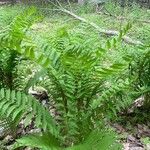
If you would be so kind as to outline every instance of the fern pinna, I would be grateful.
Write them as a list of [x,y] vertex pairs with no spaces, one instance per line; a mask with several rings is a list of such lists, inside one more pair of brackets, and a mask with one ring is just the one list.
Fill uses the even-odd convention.
[[[40,105],[40,103],[32,97],[24,94],[24,93],[6,89],[1,89],[0,94],[0,110],[2,114],[6,114],[6,116],[12,118],[13,121],[20,119],[24,116],[28,124],[33,116],[35,117],[35,125],[39,128],[43,129],[43,132],[39,133],[41,135],[32,135],[16,141],[15,147],[20,146],[26,146],[37,147],[41,149],[56,149],[61,146],[66,147],[71,146],[85,140],[86,141],[85,137],[90,136],[91,131],[99,129],[99,124],[98,120],[102,120],[103,116],[108,112],[103,109],[103,105],[106,110],[111,107],[113,113],[121,108],[126,106],[119,103],[116,110],[117,102],[111,97],[114,95],[129,86],[125,83],[116,85],[110,88],[105,85],[109,82],[110,78],[115,76],[119,76],[123,70],[127,68],[131,57],[122,58],[121,63],[117,62],[108,66],[107,68],[103,66],[104,57],[108,49],[115,46],[117,42],[120,42],[120,36],[111,41],[107,41],[105,46],[91,46],[92,40],[88,43],[82,34],[81,36],[67,32],[65,28],[60,29],[61,33],[60,35],[56,34],[56,37],[49,41],[48,39],[39,43],[27,32],[31,24],[31,20],[36,21],[35,9],[29,9],[24,14],[17,17],[14,20],[6,30],[1,32],[0,36],[1,48],[10,49],[31,60],[39,65],[43,68],[48,79],[48,86],[50,97],[56,103],[56,108],[60,115],[60,122],[56,123],[54,117],[53,119],[47,109]],[[103,138],[98,134],[100,141],[95,145],[95,149],[99,148],[99,143]],[[106,100],[112,101],[112,105],[106,105]],[[56,140],[46,142],[49,136]],[[107,146],[111,147],[112,143],[109,142]],[[85,147],[88,147],[88,142],[86,142]],[[37,140],[41,145],[35,143]],[[44,139],[39,142],[40,138]],[[111,140],[114,142],[115,138]],[[105,92],[104,90],[109,89]],[[104,110],[100,112],[99,110]]]

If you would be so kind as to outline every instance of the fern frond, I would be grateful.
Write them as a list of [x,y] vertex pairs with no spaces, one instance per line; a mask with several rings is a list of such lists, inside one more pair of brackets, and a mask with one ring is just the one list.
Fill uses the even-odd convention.
[[[97,110],[99,114],[100,112],[105,114],[106,115],[107,113],[107,117],[117,116],[117,112],[119,112],[123,109],[127,108],[127,106],[129,106],[132,102],[132,101],[129,97],[125,97],[121,98],[119,95],[125,95],[121,92],[123,91],[128,93],[129,87],[130,85],[128,81],[124,82],[121,82],[117,84],[119,85],[114,85],[112,86],[108,89],[102,92],[100,96],[91,103],[91,107],[93,110]],[[117,97],[118,94],[119,97]]]
[[87,150],[95,149],[106,150],[120,150],[122,149],[121,145],[117,143],[116,138],[116,134],[112,131],[107,130],[103,130],[101,131],[94,131],[91,133],[89,135],[82,144],[68,148],[66,149],[69,150],[80,150],[78,149]]
[[58,146],[60,145],[57,140],[56,140],[54,136],[53,136],[49,133],[43,133],[41,134],[36,134],[28,135],[16,140],[16,142],[13,146],[13,149],[20,148],[18,147],[23,147],[27,146],[31,148],[38,148],[42,150],[57,150],[62,149]]
[[[29,125],[32,118],[35,117],[35,126],[44,130],[44,131],[48,131],[52,133],[53,135],[57,136],[58,132],[56,125],[53,119],[47,109],[42,106],[37,100],[30,96],[28,96],[20,92],[12,91],[4,89],[1,89],[0,92],[0,111],[2,115],[6,115],[6,117],[11,118],[12,118],[12,121],[19,120],[24,117],[27,118],[30,116],[30,119],[26,120],[26,125]],[[31,115],[29,114],[33,114]]]
[[16,142],[14,145],[13,149],[24,146],[28,146],[32,148],[39,148],[43,150],[57,150],[61,149],[68,150],[89,150],[93,149],[110,150],[121,150],[122,148],[122,146],[117,142],[116,133],[110,130],[104,130],[98,131],[96,130],[89,134],[89,136],[79,145],[75,145],[71,147],[65,148],[60,147],[60,146],[57,140],[51,135],[47,133],[43,133],[42,135],[37,134],[33,135],[26,136],[21,138],[21,139],[16,140]]
[[31,25],[36,22],[39,18],[36,14],[36,10],[33,6],[32,8],[28,9],[21,14],[14,18],[14,19],[8,27],[0,32],[1,45],[5,47],[6,42],[7,43],[7,47],[9,46],[11,50],[11,46],[15,44],[16,44],[16,48],[18,44],[21,44],[21,42],[25,36],[25,34]]

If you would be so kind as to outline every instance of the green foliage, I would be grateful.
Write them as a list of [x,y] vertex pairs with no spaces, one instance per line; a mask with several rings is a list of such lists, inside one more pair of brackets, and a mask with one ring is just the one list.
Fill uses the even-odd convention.
[[1,11],[0,16],[0,29],[4,28],[8,25],[9,25],[16,15],[24,9],[23,6],[17,6],[19,5],[15,6],[4,6],[6,5],[0,7],[0,13]]
[[117,144],[116,139],[116,135],[113,131],[107,130],[101,130],[103,131],[96,130],[89,134],[85,140],[80,145],[74,146],[67,148],[63,148],[59,147],[59,144],[56,139],[49,134],[45,133],[41,135],[38,135],[38,134],[26,136],[22,138],[17,140],[17,142],[14,146],[14,148],[24,146],[28,146],[32,148],[36,147],[37,148],[44,150],[48,150],[53,149],[53,150],[57,149],[57,150],[61,149],[72,150],[80,150],[78,149],[86,150],[97,149],[101,148],[101,150],[121,150],[121,145]]
[[[49,131],[53,134],[56,135],[57,135],[57,133],[55,125],[53,121],[53,120],[49,114],[48,110],[47,110],[42,106],[38,102],[37,100],[30,96],[26,96],[26,95],[20,92],[11,91],[9,90],[1,89],[0,92],[0,105],[1,115],[4,116],[4,114],[7,118],[11,118],[13,120],[11,121],[19,122],[25,115],[25,125],[26,127],[29,123],[30,124],[32,118],[35,117],[35,126],[44,130]],[[7,115],[6,113],[7,111]]]
[[18,60],[18,53],[14,51],[5,51],[5,49],[2,49],[0,52],[0,76],[1,80],[0,83],[0,87],[6,87],[12,89],[14,88],[14,80],[16,75],[16,71]]
[[121,149],[121,145],[117,144],[116,141],[116,134],[112,131],[107,130],[97,131],[98,130],[91,132],[83,142],[83,144],[77,146],[71,147],[73,148],[68,148],[68,150],[77,150],[81,149],[85,150],[98,149],[100,148],[102,150],[119,150]]
[[150,143],[150,138],[148,137],[144,138],[142,140],[145,145]]
[[[15,17],[17,18],[13,20],[10,25],[7,26],[5,30],[4,28],[0,33],[0,37],[1,41],[0,46],[0,78],[1,76],[0,86],[12,89],[16,88],[17,84],[15,82],[17,74],[17,67],[23,58],[19,56],[19,52],[13,50],[19,47],[26,33],[26,30],[33,24],[30,22],[33,22],[37,20],[37,18],[35,15],[35,9],[31,8],[30,11],[27,11],[23,13],[23,15]],[[7,43],[7,46],[4,44]],[[34,21],[33,19],[34,16]],[[18,37],[19,35],[19,39]],[[9,42],[9,46],[8,44]]]
[[130,77],[133,78],[134,78],[134,85],[133,83],[134,88],[137,93],[138,97],[139,96],[143,95],[145,100],[144,104],[144,108],[146,108],[146,110],[149,110],[150,104],[150,100],[149,96],[150,92],[150,46],[148,45],[147,45],[140,47],[141,50],[137,53],[135,58],[132,64],[131,63],[130,72]]
[[54,138],[51,134],[47,133],[43,133],[42,135],[38,134],[36,134],[25,136],[20,139],[16,140],[17,142],[13,147],[13,149],[24,146],[28,146],[32,148],[36,148],[35,147],[40,149],[43,150],[56,150],[54,149],[58,150],[60,149],[59,144],[55,138],[55,136]]
[[[86,40],[83,34],[76,34],[69,32],[64,28],[61,28],[58,33],[51,38],[46,40],[36,41],[33,35],[31,36],[28,32],[31,25],[39,19],[36,15],[36,10],[33,8],[26,11],[22,14],[16,17],[13,22],[9,25],[7,29],[2,31],[0,35],[0,41],[2,49],[8,50],[16,53],[32,61],[43,68],[43,70],[35,75],[33,82],[34,85],[41,75],[46,74],[49,79],[49,91],[51,99],[55,102],[57,111],[60,115],[59,128],[57,125],[55,116],[51,117],[50,113],[36,100],[30,96],[26,95],[22,92],[5,89],[1,89],[0,94],[0,113],[13,119],[11,120],[17,122],[23,117],[25,117],[25,125],[28,125],[33,116],[35,117],[35,126],[45,131],[39,136],[41,137],[33,135],[16,141],[23,146],[37,147],[45,149],[48,147],[56,146],[54,141],[47,142],[48,137],[55,137],[59,142],[61,147],[68,147],[72,145],[78,144],[85,140],[81,146],[82,147],[90,148],[93,143],[95,149],[101,145],[102,149],[109,149],[114,148],[112,144],[116,140],[111,132],[99,132],[98,134],[90,133],[100,127],[99,125],[103,118],[111,115],[113,116],[121,109],[126,107],[125,99],[121,99],[122,101],[118,103],[117,94],[118,94],[128,87],[128,83],[117,80],[115,85],[109,86],[115,77],[119,78],[124,70],[128,68],[128,64],[131,59],[128,55],[121,58],[114,63],[109,62],[107,60],[105,56],[109,48],[112,49],[120,42],[120,37],[115,38],[111,41],[107,41],[104,46],[99,45],[93,46],[93,39]],[[120,36],[124,35],[130,27],[129,24]],[[28,84],[26,90],[32,85]],[[89,134],[89,137],[86,141],[85,139]],[[45,132],[50,134],[51,135],[45,134]],[[112,110],[114,114],[110,113]],[[105,62],[107,62],[107,68]],[[95,141],[98,144],[94,144]],[[107,140],[109,140],[109,144]]]

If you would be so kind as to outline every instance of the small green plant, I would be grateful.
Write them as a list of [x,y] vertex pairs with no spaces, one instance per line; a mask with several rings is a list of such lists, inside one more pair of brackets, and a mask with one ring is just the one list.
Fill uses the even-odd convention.
[[149,45],[145,45],[139,48],[142,49],[137,53],[135,59],[131,65],[130,72],[131,75],[129,76],[132,78],[134,78],[134,85],[133,85],[135,90],[138,94],[138,96],[143,96],[144,98],[144,106],[143,104],[144,109],[148,111],[150,107],[150,47]]
[[146,144],[150,144],[150,138],[148,137],[144,138],[142,138],[143,143],[146,145]]

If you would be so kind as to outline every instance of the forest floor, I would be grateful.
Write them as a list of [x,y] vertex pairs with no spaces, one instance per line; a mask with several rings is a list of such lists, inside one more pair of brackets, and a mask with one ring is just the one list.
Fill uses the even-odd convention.
[[[87,7],[82,7],[78,6],[77,8],[72,7],[73,11],[76,15],[80,16],[96,24],[101,28],[107,30],[115,30],[119,31],[124,25],[131,21],[132,27],[128,34],[132,39],[138,40],[145,43],[148,43],[150,39],[150,10],[145,8],[141,8],[138,6],[133,7],[132,9],[128,7],[123,10],[119,7],[115,7],[109,4],[102,8],[97,12],[93,8]],[[132,113],[128,113],[124,115],[120,115],[116,122],[110,122],[111,126],[116,129],[120,136],[120,140],[124,145],[125,150],[150,150],[150,120],[148,120],[150,114],[147,113],[140,110],[141,106],[139,103],[140,107],[134,109]],[[74,30],[78,29],[81,33],[83,28],[85,28],[84,23],[80,21],[69,15],[62,12],[57,13],[50,10],[50,8],[41,9],[46,16],[41,23],[35,24],[32,28],[32,32],[37,32],[41,34],[41,36],[48,37],[53,32],[57,32],[58,28],[66,27]],[[0,29],[1,29],[11,22],[11,21],[16,14],[21,11],[20,6],[12,6],[14,7],[6,6],[0,6]],[[101,42],[108,38],[108,37],[100,34]],[[136,45],[130,45],[125,45],[132,50],[136,48]],[[85,31],[86,33],[95,34],[95,32],[91,33],[93,29]],[[85,27],[88,29],[88,26]],[[140,103],[140,101],[137,102]]]

